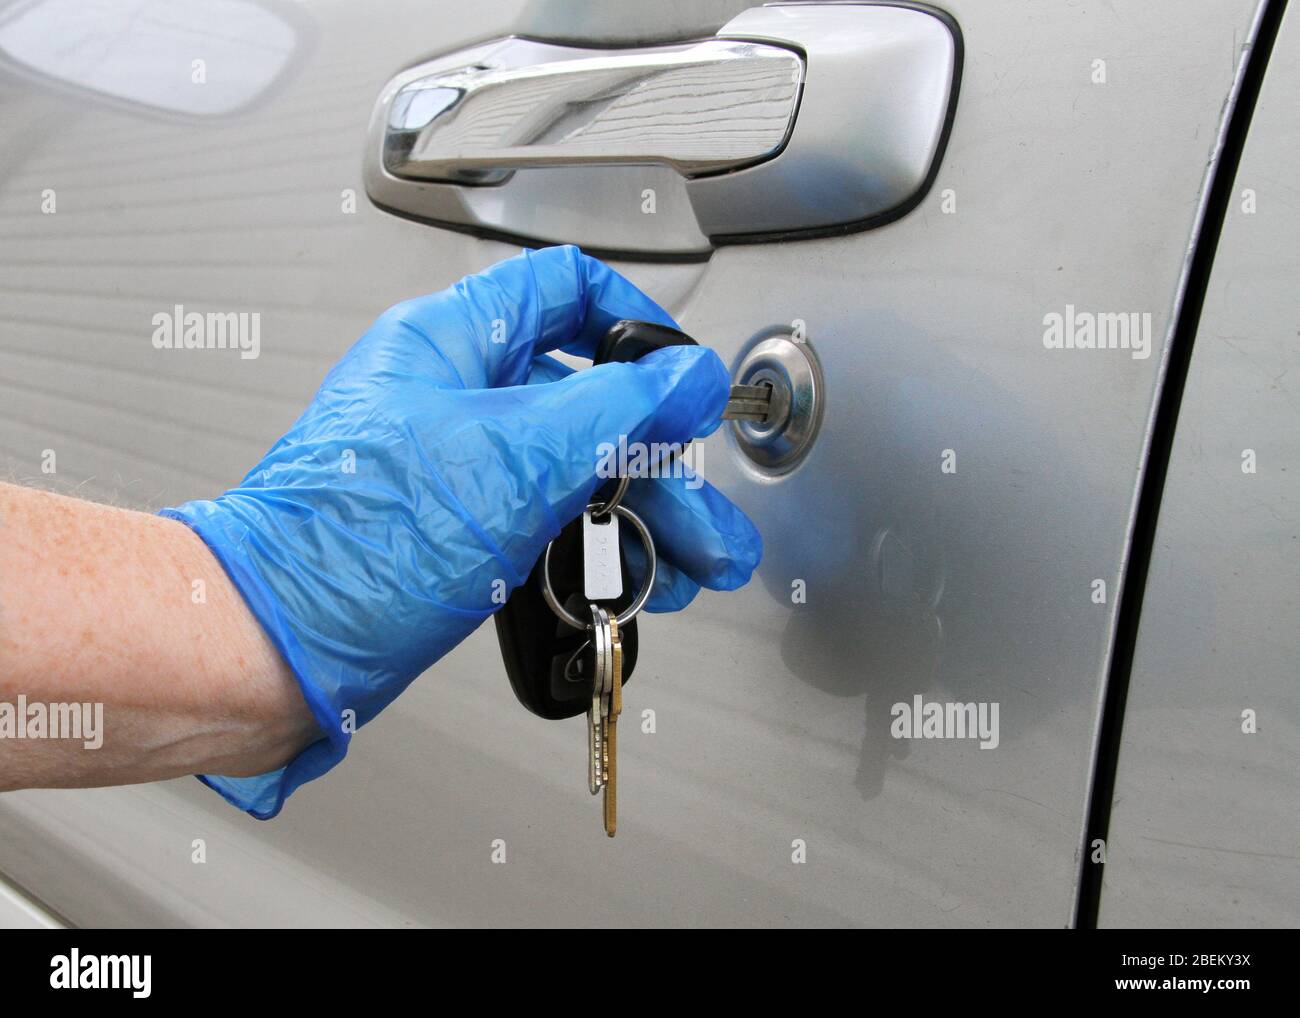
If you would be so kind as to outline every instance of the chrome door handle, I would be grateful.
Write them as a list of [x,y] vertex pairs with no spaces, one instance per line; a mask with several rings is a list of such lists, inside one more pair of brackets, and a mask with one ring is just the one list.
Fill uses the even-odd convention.
[[736,169],[765,159],[781,148],[792,126],[803,64],[797,53],[774,45],[718,39],[686,45],[603,53],[510,39],[493,52],[493,64],[430,71],[402,84],[392,96],[383,142],[383,167],[396,177],[474,184],[501,184],[513,169],[581,163],[668,165],[686,177]]
[[745,11],[706,41],[606,51],[509,36],[421,64],[399,74],[384,87],[371,120],[365,163],[366,189],[375,204],[398,215],[474,233],[530,243],[575,242],[593,251],[702,258],[720,243],[838,233],[891,221],[915,205],[934,178],[951,122],[961,67],[960,31],[947,15],[911,3],[778,3]]

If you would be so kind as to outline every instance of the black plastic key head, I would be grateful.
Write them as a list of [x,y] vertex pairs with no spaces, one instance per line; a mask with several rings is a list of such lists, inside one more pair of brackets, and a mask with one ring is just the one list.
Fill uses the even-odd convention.
[[652,322],[628,320],[620,320],[609,329],[598,346],[593,361],[594,365],[612,362],[632,362],[651,352],[668,346],[685,345],[697,345],[695,340],[679,330]]

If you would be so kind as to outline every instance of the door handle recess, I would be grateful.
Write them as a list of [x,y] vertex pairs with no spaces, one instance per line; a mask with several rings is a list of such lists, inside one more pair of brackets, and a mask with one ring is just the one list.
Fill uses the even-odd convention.
[[366,191],[377,206],[405,217],[478,234],[528,243],[574,242],[596,252],[687,258],[707,257],[716,244],[839,233],[892,221],[920,201],[938,169],[955,105],[961,60],[960,32],[948,16],[921,6],[863,2],[777,4],[748,10],[725,25],[714,38],[663,46],[611,50],[577,47],[515,37],[502,38],[423,63],[398,74],[382,91],[371,120],[365,160]]

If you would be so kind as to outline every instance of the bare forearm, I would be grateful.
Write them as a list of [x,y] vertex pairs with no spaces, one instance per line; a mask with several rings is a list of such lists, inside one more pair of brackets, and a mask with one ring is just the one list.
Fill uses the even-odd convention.
[[[295,680],[206,546],[184,525],[176,521],[0,483],[0,713],[0,762],[0,791],[28,787],[74,787],[151,781],[193,773],[256,774],[278,767],[320,735]],[[86,738],[17,738],[6,719],[33,731],[32,720],[55,704],[102,704],[102,746],[86,749]],[[20,695],[32,718],[17,716]]]

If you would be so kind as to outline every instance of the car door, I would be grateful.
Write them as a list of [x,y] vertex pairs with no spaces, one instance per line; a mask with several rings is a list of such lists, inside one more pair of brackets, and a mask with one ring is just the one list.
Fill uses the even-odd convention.
[[[301,3],[229,0],[226,23],[199,14],[162,48],[200,96],[168,83],[164,101],[13,52],[2,26],[66,14],[55,0],[0,9],[4,147],[0,159],[0,383],[5,467],[18,478],[146,509],[211,495],[233,484],[297,415],[332,362],[392,302],[439,289],[532,243],[574,241],[601,252],[734,367],[765,337],[810,349],[820,372],[819,423],[792,463],[765,461],[762,443],[729,426],[700,444],[703,473],[755,519],[767,550],[756,579],[738,593],[704,593],[684,613],[641,620],[641,660],[626,693],[618,839],[607,841],[585,786],[583,721],[542,722],[514,702],[491,626],[479,630],[356,737],[347,763],[298,792],[273,823],[243,817],[192,779],[128,788],[13,793],[0,799],[0,872],[49,912],[77,925],[746,925],[1065,926],[1073,921],[1098,724],[1149,427],[1210,161],[1259,11],[1255,0],[1161,0],[1092,6],[946,0],[933,9],[901,4],[812,5],[909,11],[942,25],[952,42],[941,131],[929,136],[930,167],[902,204],[830,224],[822,213],[858,178],[884,179],[875,163],[817,159],[838,135],[885,144],[914,125],[919,81],[849,50],[846,64],[877,73],[868,92],[840,92],[815,146],[793,146],[813,107],[817,54],[745,20],[734,37],[803,54],[807,79],[789,145],[743,174],[794,155],[812,159],[773,199],[766,183],[739,199],[717,175],[730,228],[710,234],[671,166],[523,167],[457,220],[369,198],[374,109],[401,71],[505,36],[614,53],[699,42],[753,11],[751,2]],[[152,316],[175,308],[260,314],[260,352],[158,350],[150,341]],[[124,3],[80,44],[102,46],[160,18],[151,4]],[[1133,323],[1123,346],[1082,342],[1101,321]],[[982,732],[925,724],[937,711],[984,721]],[[861,120],[862,110],[903,109],[899,120]]]

